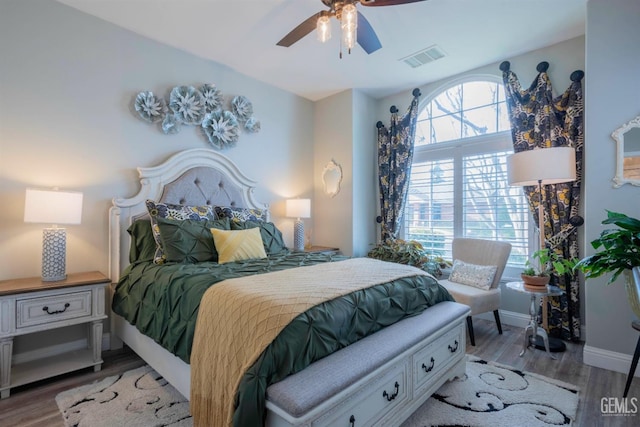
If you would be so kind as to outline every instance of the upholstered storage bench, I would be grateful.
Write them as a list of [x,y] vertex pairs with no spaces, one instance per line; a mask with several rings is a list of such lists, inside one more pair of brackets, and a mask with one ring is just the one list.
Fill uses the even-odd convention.
[[314,363],[304,370],[270,386],[267,390],[267,423],[268,427],[303,426],[315,427],[326,426],[346,426],[354,427],[375,425],[388,426],[398,426],[435,392],[445,382],[465,374],[465,349],[466,345],[465,320],[469,312],[468,306],[453,302],[444,302],[428,308],[425,312],[392,325]]

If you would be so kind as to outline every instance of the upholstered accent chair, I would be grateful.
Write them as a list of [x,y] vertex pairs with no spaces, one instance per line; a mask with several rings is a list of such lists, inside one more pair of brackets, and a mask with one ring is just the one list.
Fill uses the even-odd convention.
[[503,334],[499,314],[501,299],[501,292],[499,283],[511,251],[511,244],[507,242],[467,238],[454,238],[452,244],[452,252],[454,263],[448,280],[438,280],[450,293],[457,302],[468,305],[471,309],[471,313],[467,318],[467,326],[471,345],[475,346],[475,340],[473,328],[472,316],[486,312],[493,311],[499,334]]

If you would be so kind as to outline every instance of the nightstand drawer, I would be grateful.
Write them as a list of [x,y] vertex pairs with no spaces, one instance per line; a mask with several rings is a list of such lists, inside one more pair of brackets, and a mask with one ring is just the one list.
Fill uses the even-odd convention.
[[84,317],[90,317],[92,312],[91,307],[92,294],[91,290],[77,292],[73,292],[42,297],[16,299],[16,329],[49,323]]

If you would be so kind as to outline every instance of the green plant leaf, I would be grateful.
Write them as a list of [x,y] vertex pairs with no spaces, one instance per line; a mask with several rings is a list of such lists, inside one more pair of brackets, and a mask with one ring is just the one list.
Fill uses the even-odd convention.
[[619,228],[613,229],[607,229],[601,232],[599,237],[591,242],[592,247],[597,251],[594,255],[586,257],[579,261],[575,268],[583,271],[586,279],[595,278],[611,272],[608,284],[615,282],[624,271],[640,265],[640,221],[624,214],[607,210],[607,218],[601,222],[605,225],[613,224]]

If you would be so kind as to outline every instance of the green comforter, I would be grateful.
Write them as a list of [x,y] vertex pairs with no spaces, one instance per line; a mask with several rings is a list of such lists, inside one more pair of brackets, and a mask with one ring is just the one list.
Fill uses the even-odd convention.
[[[269,346],[244,376],[236,396],[235,426],[256,426],[264,424],[265,408],[265,391],[269,385],[303,369],[311,363],[356,341],[404,318],[418,314],[430,306],[443,301],[454,301],[447,291],[431,276],[414,276],[361,290],[316,306],[295,318]],[[200,299],[209,286],[225,279],[301,266],[347,259],[341,256],[292,252],[269,256],[265,259],[229,263],[167,264],[159,266],[150,262],[136,263],[129,266],[117,285],[112,306],[113,311],[126,319],[143,333],[183,360],[189,362]]]

